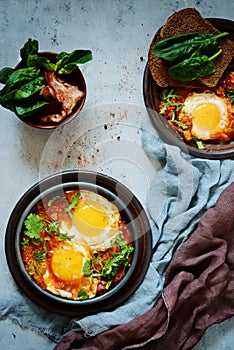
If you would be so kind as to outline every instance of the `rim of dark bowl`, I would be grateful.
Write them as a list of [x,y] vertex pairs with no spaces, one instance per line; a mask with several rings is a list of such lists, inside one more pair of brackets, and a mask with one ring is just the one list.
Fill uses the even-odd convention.
[[[97,312],[111,310],[124,302],[136,291],[143,281],[148,269],[151,260],[152,244],[152,234],[147,215],[142,205],[134,194],[125,186],[112,177],[99,173],[91,171],[67,171],[52,175],[35,184],[25,192],[16,204],[11,214],[7,225],[5,237],[5,252],[8,266],[13,278],[17,285],[26,296],[38,305],[52,312],[67,316],[78,317],[89,315]],[[114,203],[118,208],[123,219],[127,221],[134,238],[133,244],[134,248],[134,252],[131,265],[122,280],[109,291],[99,296],[90,299],[79,301],[72,300],[61,297],[44,290],[30,277],[23,264],[20,252],[20,238],[24,219],[37,202],[49,193],[62,189],[69,189],[76,188],[96,191]]]
[[[84,96],[79,100],[73,109],[72,113],[65,117],[61,122],[55,123],[40,123],[39,118],[33,117],[25,117],[17,115],[15,116],[18,118],[23,122],[28,125],[34,127],[38,129],[43,129],[48,130],[55,129],[66,124],[70,122],[77,117],[80,112],[82,109],[85,103],[87,94],[87,88],[85,79],[81,71],[78,66],[77,66],[71,75],[69,81],[75,85],[78,85],[79,89],[84,92]],[[59,53],[53,52],[48,52],[45,51],[37,53],[42,56],[45,56],[53,61],[54,59],[58,54]],[[20,68],[20,61],[16,66],[15,69]],[[39,113],[39,117],[40,116],[44,115]]]

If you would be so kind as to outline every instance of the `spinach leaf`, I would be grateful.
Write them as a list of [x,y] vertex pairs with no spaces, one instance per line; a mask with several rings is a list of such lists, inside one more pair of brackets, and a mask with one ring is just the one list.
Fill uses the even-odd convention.
[[30,67],[28,68],[24,68],[17,70],[13,70],[15,71],[11,74],[10,74],[4,87],[0,92],[0,96],[4,96],[12,90],[17,89],[21,86],[28,82],[38,78],[40,75],[40,70],[34,67]]
[[181,34],[176,36],[161,40],[156,44],[153,51],[155,55],[163,59],[170,61],[178,61],[182,60],[187,57],[195,51],[202,47],[203,53],[204,55],[204,50],[206,49],[210,50],[214,45],[217,49],[217,39],[229,34],[225,32],[216,35],[200,33],[195,32],[190,34]]
[[27,98],[38,92],[45,86],[43,77],[39,77],[35,79],[30,81],[23,85],[18,88],[12,90],[3,96],[2,97],[7,100],[8,99],[15,100],[19,100]]
[[199,52],[195,52],[189,59],[185,59],[185,60],[169,68],[169,74],[173,79],[183,81],[189,81],[194,80],[198,77],[203,77],[207,75],[212,74],[215,70],[213,63],[210,62],[210,58],[208,56],[204,55],[200,55]]
[[[40,100],[37,94],[45,84],[44,77],[40,75],[40,70],[34,67],[30,67],[28,68],[23,68],[18,70],[14,70],[12,74],[10,74],[3,89],[0,92],[0,104],[4,107],[14,112],[19,115],[30,115],[32,111],[34,111],[48,103]],[[33,97],[33,99],[30,98]]]
[[22,59],[21,65],[27,66],[27,60],[29,55],[34,55],[38,53],[39,45],[38,41],[34,39],[29,38],[28,40],[20,50],[20,55]]
[[23,104],[17,106],[13,105],[12,106],[13,109],[10,109],[13,111],[18,115],[20,116],[29,117],[35,113],[35,111],[36,111],[46,105],[48,105],[48,102],[41,100],[34,98],[36,99],[27,99],[27,100],[24,106]]
[[56,69],[56,65],[50,61],[50,60],[45,57],[40,56],[36,54],[32,55],[29,55],[27,59],[27,66],[30,67],[37,67],[43,69],[41,70],[46,70],[53,71]]
[[75,50],[70,53],[62,52],[57,56],[56,70],[58,74],[69,74],[76,68],[77,64],[83,64],[92,59],[92,52],[89,50]]
[[15,71],[14,69],[9,67],[6,67],[0,70],[0,83],[5,84],[6,84],[7,81],[10,75]]

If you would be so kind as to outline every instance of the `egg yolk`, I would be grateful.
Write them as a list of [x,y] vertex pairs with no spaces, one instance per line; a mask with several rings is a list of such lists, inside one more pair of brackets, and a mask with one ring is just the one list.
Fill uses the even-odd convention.
[[80,233],[86,236],[91,237],[95,236],[101,233],[108,225],[108,216],[106,212],[105,213],[105,209],[101,204],[94,202],[83,202],[75,209],[74,214],[74,225]]
[[53,253],[52,260],[52,269],[55,275],[59,278],[63,280],[70,281],[81,278],[82,274],[83,275],[82,271],[83,267],[83,256],[81,252],[78,252],[73,249],[75,248],[65,249],[67,248],[63,249],[61,248],[57,250]]
[[221,117],[220,111],[217,105],[213,103],[205,103],[203,104],[198,105],[193,109],[192,116],[193,120],[193,124],[195,124],[198,129],[203,130],[207,130],[212,131],[216,129],[220,121]]

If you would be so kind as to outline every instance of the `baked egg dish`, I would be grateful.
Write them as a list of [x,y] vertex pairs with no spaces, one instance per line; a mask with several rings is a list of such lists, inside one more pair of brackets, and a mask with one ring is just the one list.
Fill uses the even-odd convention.
[[67,190],[39,201],[25,219],[21,242],[21,254],[24,265],[28,273],[41,288],[61,297],[76,300],[85,300],[102,294],[115,286],[123,277],[131,264],[133,253],[132,234],[121,216],[117,207],[107,199],[97,193],[84,190]]
[[159,112],[167,119],[171,126],[177,130],[183,137],[186,142],[195,144],[197,147],[202,149],[207,141],[217,143],[227,143],[234,139],[234,73],[232,70],[224,76],[219,83],[216,88],[202,90],[200,89],[170,88],[163,89],[160,98]]

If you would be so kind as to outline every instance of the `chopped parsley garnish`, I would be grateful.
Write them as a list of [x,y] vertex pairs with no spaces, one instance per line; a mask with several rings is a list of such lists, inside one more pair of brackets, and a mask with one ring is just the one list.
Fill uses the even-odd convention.
[[53,232],[55,232],[56,235],[60,233],[59,226],[57,222],[50,222],[47,229],[47,232],[49,235]]
[[181,103],[177,101],[175,101],[182,97],[181,96],[176,94],[174,94],[174,90],[172,88],[170,91],[164,90],[161,97],[164,102],[164,105],[162,109],[160,109],[160,113],[163,115],[167,108],[172,106],[175,107],[175,111],[177,112],[183,107],[183,103]]
[[25,240],[21,242],[21,246],[22,245],[24,249],[26,248],[28,243],[29,243],[29,239],[25,239]]
[[38,251],[36,251],[32,254],[35,259],[39,262],[44,262],[46,257],[47,251],[46,247],[41,251],[36,250]]
[[[84,274],[89,277],[104,277],[110,282],[108,286],[109,288],[111,281],[111,277],[115,277],[120,267],[127,268],[125,267],[130,266],[129,259],[130,254],[133,252],[134,248],[133,246],[129,246],[126,240],[121,238],[122,233],[120,231],[115,238],[110,242],[113,247],[117,242],[120,251],[110,251],[110,254],[114,257],[106,259],[108,260],[103,264],[100,256],[96,256],[90,260],[87,260],[84,265],[83,270]],[[101,265],[101,269],[102,270],[98,271],[94,268],[96,264]]]
[[196,144],[198,149],[204,149],[204,146],[201,140],[200,140],[195,137],[192,138],[193,140]]
[[30,265],[29,267],[29,271],[28,271],[30,275],[34,275],[36,272],[39,277],[40,277],[42,272],[42,268],[40,264],[33,260],[32,260]]
[[39,215],[32,213],[30,213],[24,222],[26,229],[24,232],[25,236],[26,235],[32,239],[40,239],[40,234],[43,230],[44,229],[44,225],[43,221]]
[[175,112],[173,112],[171,121],[176,124],[180,127],[185,130],[188,129],[188,126],[185,124],[175,119],[176,117],[175,116]]
[[56,233],[56,236],[61,239],[65,241],[71,241],[72,238],[74,238],[74,235],[70,235],[70,236],[66,233]]
[[76,208],[80,198],[80,193],[77,193],[72,199],[71,203],[64,209],[66,213],[69,213],[67,214],[71,215],[70,211],[75,208]]
[[159,113],[162,114],[164,114],[168,107],[174,107],[174,111],[173,109],[172,114],[171,122],[175,123],[176,124],[183,129],[188,129],[188,126],[185,124],[177,120],[176,117],[177,113],[183,108],[184,104],[178,101],[177,100],[181,98],[181,96],[176,94],[174,94],[174,90],[172,88],[170,91],[164,90],[161,97],[164,102],[164,106],[160,109]]
[[50,235],[53,232],[56,234],[54,235],[61,239],[65,241],[71,241],[72,238],[74,238],[74,235],[70,235],[70,236],[66,233],[61,233],[59,228],[59,224],[56,222],[50,222],[47,229],[47,233]]
[[87,293],[84,288],[81,288],[78,292],[78,297],[82,298],[80,299],[83,300],[89,299],[89,295]]

